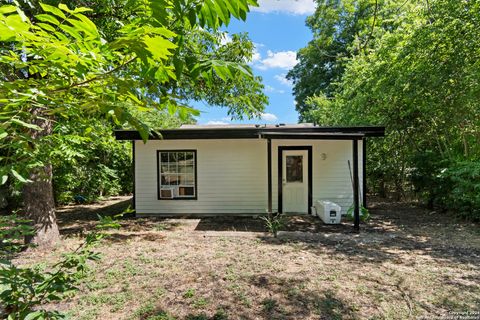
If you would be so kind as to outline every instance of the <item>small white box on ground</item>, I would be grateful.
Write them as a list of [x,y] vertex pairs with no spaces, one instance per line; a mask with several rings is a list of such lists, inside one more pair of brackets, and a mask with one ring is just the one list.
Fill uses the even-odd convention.
[[326,224],[337,224],[341,223],[341,207],[337,204],[330,201],[316,201],[315,205],[314,205],[316,213],[317,216]]

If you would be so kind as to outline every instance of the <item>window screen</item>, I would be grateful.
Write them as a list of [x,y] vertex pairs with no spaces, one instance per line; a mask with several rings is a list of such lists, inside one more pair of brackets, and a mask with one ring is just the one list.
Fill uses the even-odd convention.
[[158,151],[159,185],[159,199],[192,199],[196,198],[196,150],[183,150],[181,151]]

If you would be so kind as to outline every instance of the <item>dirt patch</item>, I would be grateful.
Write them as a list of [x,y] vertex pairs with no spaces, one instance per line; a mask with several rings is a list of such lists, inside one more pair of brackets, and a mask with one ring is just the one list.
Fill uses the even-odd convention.
[[[337,226],[326,226],[312,217],[291,217],[276,240],[266,233],[261,220],[250,218],[210,218],[194,219],[126,218],[122,220],[122,228],[112,234],[98,249],[104,256],[100,262],[92,265],[88,277],[74,298],[57,306],[76,319],[365,319],[403,319],[439,316],[451,311],[478,311],[480,303],[480,234],[478,225],[461,222],[450,217],[409,204],[396,204],[378,200],[372,202],[372,220],[361,226],[361,233],[352,233],[351,222]],[[94,223],[97,213],[116,214],[129,206],[128,198],[119,198],[93,207],[89,206],[61,208],[59,219],[64,241],[56,251],[20,257],[17,262],[26,263],[49,261],[81,241],[82,230],[88,230]]]

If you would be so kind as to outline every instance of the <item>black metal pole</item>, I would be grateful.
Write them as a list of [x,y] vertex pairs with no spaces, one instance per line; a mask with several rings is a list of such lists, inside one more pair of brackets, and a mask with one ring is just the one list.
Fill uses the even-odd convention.
[[133,193],[132,200],[132,207],[135,211],[136,207],[136,196],[135,173],[135,158],[136,154],[135,149],[135,140],[133,140],[131,141],[132,145],[132,166],[131,171],[132,169],[132,195]]
[[267,139],[267,156],[268,184],[268,215],[272,214],[272,160],[271,139]]
[[353,192],[354,202],[354,229],[355,231],[359,231],[360,219],[359,196],[359,185],[358,162],[358,140],[353,140],[353,178],[354,188]]
[[367,208],[367,177],[366,169],[367,153],[367,139],[363,137],[362,142],[362,189],[362,193],[363,199],[362,204],[364,208]]

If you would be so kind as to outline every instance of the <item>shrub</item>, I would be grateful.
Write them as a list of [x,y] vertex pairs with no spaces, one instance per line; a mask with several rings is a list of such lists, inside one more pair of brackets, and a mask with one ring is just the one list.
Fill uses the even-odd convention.
[[444,169],[439,175],[436,185],[437,189],[441,188],[443,194],[437,193],[437,203],[460,217],[475,221],[480,221],[480,161],[462,161],[454,164],[448,168]]

